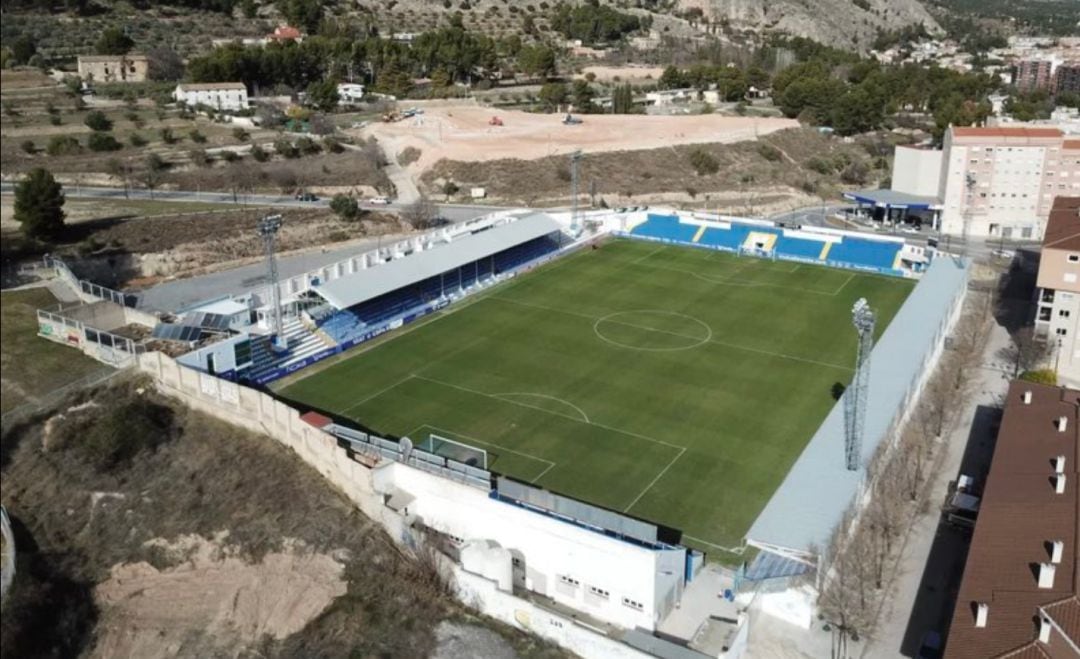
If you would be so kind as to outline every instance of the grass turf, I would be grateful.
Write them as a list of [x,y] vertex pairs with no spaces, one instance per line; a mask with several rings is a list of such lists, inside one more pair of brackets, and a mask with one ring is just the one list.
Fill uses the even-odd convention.
[[487,449],[492,469],[592,503],[683,530],[685,543],[713,552],[737,545],[833,404],[832,386],[851,380],[855,342],[849,311],[857,297],[867,297],[879,314],[878,331],[883,330],[913,287],[909,281],[808,265],[768,261],[703,250],[624,240],[569,256],[476,297],[326,367],[302,373],[280,390],[285,397],[350,418],[376,431],[422,441],[432,432]]

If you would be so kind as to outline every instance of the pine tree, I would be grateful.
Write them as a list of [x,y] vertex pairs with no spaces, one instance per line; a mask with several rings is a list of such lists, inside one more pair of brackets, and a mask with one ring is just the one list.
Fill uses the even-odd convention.
[[23,232],[29,237],[45,239],[54,239],[60,236],[64,228],[65,214],[63,210],[65,199],[61,186],[49,171],[43,168],[35,168],[15,187],[14,218],[22,227]]

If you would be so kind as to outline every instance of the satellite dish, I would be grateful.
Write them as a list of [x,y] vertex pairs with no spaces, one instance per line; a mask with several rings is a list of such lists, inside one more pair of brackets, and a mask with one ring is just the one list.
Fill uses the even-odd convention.
[[403,459],[407,461],[411,455],[414,447],[413,443],[411,439],[407,437],[402,437],[399,443],[403,457]]

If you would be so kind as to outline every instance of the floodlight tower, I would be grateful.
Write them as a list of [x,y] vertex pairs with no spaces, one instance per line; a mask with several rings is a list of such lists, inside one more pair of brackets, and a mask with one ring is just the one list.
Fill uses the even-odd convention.
[[875,313],[865,298],[859,298],[852,308],[852,321],[858,335],[855,373],[850,387],[844,396],[845,430],[845,460],[847,469],[852,472],[859,468],[869,385],[869,365],[873,341],[873,336],[876,320]]
[[571,216],[571,232],[576,235],[579,228],[578,205],[578,186],[579,176],[578,167],[579,163],[583,157],[581,150],[576,150],[570,155],[571,167],[572,201]]
[[257,227],[257,234],[263,239],[266,250],[267,257],[268,277],[271,289],[273,320],[272,330],[273,334],[272,344],[276,350],[283,351],[288,348],[287,340],[283,331],[280,294],[278,276],[274,251],[276,235],[282,224],[282,218],[280,214],[266,216],[259,220]]

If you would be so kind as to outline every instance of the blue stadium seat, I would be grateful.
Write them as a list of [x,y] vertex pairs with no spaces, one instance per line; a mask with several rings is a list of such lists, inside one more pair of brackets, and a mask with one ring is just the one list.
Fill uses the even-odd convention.
[[866,266],[891,270],[894,266],[895,260],[902,246],[898,243],[874,241],[849,237],[845,237],[842,241],[834,245],[828,254],[828,262],[838,264],[861,266]]
[[781,236],[778,240],[774,248],[778,255],[798,258],[811,259],[818,259],[824,246],[824,242],[813,240]]
[[680,223],[677,216],[650,215],[646,222],[632,229],[631,234],[646,237],[657,238],[680,242],[691,243],[699,227],[695,225]]

